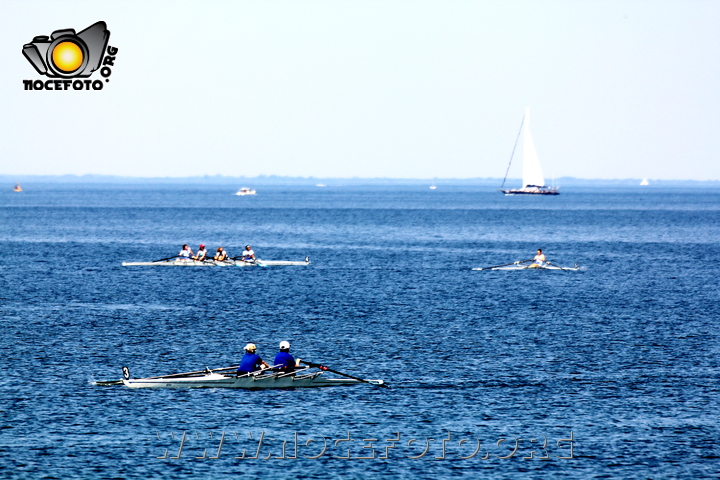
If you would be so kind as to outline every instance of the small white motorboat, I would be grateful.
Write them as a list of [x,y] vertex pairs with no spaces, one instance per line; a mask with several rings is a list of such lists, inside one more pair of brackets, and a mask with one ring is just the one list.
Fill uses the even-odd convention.
[[252,195],[256,195],[256,190],[245,187],[242,187],[234,194],[240,196]]

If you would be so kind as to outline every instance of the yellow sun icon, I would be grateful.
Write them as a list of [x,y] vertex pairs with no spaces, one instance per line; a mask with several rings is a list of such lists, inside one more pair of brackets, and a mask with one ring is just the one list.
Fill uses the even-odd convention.
[[83,53],[79,46],[72,42],[67,41],[59,43],[53,50],[52,55],[52,60],[55,66],[64,72],[70,73],[80,68],[83,62]]

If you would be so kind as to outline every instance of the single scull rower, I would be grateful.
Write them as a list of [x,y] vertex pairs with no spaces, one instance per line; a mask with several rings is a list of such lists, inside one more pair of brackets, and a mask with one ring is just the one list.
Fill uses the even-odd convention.
[[534,257],[533,262],[526,268],[541,268],[546,266],[546,258],[541,249],[537,249],[537,255]]

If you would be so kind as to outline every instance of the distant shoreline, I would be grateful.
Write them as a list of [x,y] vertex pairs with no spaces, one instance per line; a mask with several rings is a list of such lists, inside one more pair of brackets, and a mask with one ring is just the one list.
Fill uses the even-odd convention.
[[[454,178],[416,179],[374,178],[326,178],[304,177],[263,176],[251,177],[209,176],[177,177],[137,177],[102,175],[0,175],[0,183],[14,184],[19,183],[95,184],[126,184],[211,185],[256,186],[260,185],[335,186],[386,185],[402,185],[473,186],[493,186],[499,188],[502,183],[502,178],[481,178],[459,179]],[[562,187],[585,186],[640,186],[641,179],[586,179],[570,177],[562,177],[554,180],[554,185]],[[649,185],[642,188],[650,188],[654,186],[701,187],[720,187],[720,180],[656,180],[649,178]],[[506,179],[505,186],[520,186],[521,179]]]

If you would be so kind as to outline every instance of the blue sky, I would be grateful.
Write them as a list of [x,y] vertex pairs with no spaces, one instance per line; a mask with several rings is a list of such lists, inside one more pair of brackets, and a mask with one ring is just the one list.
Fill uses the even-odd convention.
[[[207,175],[428,178],[502,177],[526,106],[532,110],[532,132],[546,178],[562,177],[720,180],[720,163],[715,145],[720,125],[720,1],[683,1],[468,1],[80,2],[2,2],[0,20],[0,142],[0,174],[106,174],[150,177]],[[22,79],[42,79],[21,54],[22,46],[33,38],[63,28],[83,29],[101,19],[109,25],[111,45],[119,48],[112,74],[102,91],[23,91]],[[509,176],[520,177],[519,163]]]

